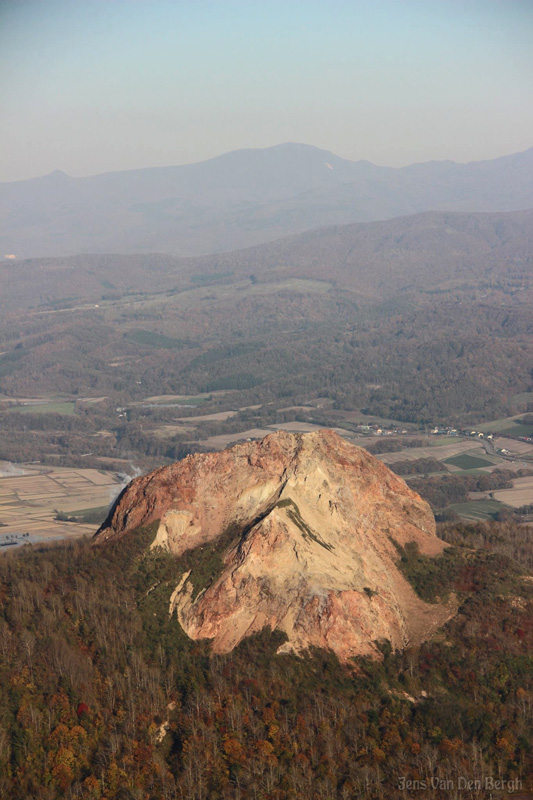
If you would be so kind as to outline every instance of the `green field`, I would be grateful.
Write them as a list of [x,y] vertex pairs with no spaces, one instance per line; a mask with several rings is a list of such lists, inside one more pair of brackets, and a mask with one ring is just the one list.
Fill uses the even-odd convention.
[[185,346],[183,340],[168,336],[152,331],[142,329],[138,329],[128,332],[127,337],[128,339],[142,346],[146,346],[161,349],[173,349]]
[[512,396],[511,401],[515,403],[524,403],[533,402],[533,392],[523,392]]
[[58,512],[69,519],[69,521],[85,524],[101,525],[105,520],[109,510],[109,506],[105,506],[101,507],[87,508],[66,513],[64,512]]
[[533,424],[522,424],[518,421],[525,415],[523,413],[515,416],[504,418],[479,426],[479,430],[485,433],[504,434],[517,437],[524,436],[528,437],[533,436]]
[[75,404],[72,402],[62,402],[53,402],[37,404],[15,406],[11,406],[8,410],[13,413],[27,413],[40,414],[53,413],[65,415],[75,415]]
[[506,429],[502,430],[500,433],[516,437],[533,437],[533,425],[529,424],[515,424]]
[[194,397],[184,398],[177,400],[172,400],[168,402],[168,405],[175,405],[179,407],[188,406],[200,406],[208,400],[204,395],[200,397]]
[[453,444],[459,440],[459,436],[442,436],[433,436],[429,438],[428,445],[432,447],[444,446],[445,445]]
[[232,270],[231,272],[209,273],[203,273],[191,275],[190,280],[194,283],[204,283],[206,284],[212,281],[216,281],[225,279],[230,277],[234,274]]
[[487,475],[486,469],[480,469],[469,469],[457,470],[449,471],[449,474],[452,474],[456,476],[465,475],[472,476],[483,475]]
[[477,500],[468,502],[453,504],[446,510],[453,510],[462,518],[471,520],[480,521],[494,519],[496,514],[503,509],[509,507],[505,504],[494,500]]
[[464,470],[478,469],[483,467],[492,466],[494,462],[488,460],[477,456],[472,456],[464,453],[457,456],[451,457],[445,460],[444,463],[452,465]]
[[141,307],[146,308],[157,306],[159,310],[164,305],[169,305],[183,312],[201,305],[216,305],[234,302],[236,291],[241,299],[247,297],[255,297],[259,298],[273,294],[290,291],[307,295],[328,293],[332,288],[332,284],[324,280],[318,280],[299,278],[290,278],[286,280],[252,284],[249,280],[234,282],[224,282],[209,284],[196,284],[194,288],[171,290],[165,295],[153,295],[142,301]]
[[208,401],[210,398],[210,394],[205,394],[200,396],[183,397],[170,399],[166,398],[162,399],[159,401],[155,401],[149,404],[155,406],[159,405],[166,406],[174,405],[178,406],[198,406]]

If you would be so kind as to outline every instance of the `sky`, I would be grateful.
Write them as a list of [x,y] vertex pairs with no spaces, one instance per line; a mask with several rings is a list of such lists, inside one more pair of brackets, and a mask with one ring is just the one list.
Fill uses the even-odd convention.
[[533,147],[533,0],[176,0],[0,0],[0,181],[27,179],[61,169],[73,177],[150,166],[174,165],[200,161],[235,149],[267,147],[287,141],[309,143],[353,160],[365,159],[381,165],[400,166],[421,161],[449,159],[461,162],[497,157]]

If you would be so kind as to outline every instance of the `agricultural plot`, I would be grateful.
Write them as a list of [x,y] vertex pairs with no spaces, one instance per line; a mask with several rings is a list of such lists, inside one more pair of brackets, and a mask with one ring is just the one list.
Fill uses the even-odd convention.
[[446,459],[444,463],[460,468],[462,470],[481,469],[481,468],[493,466],[493,462],[481,457],[471,455],[467,453],[465,453]]
[[193,423],[199,423],[213,421],[224,421],[237,415],[238,411],[236,410],[227,410],[215,413],[203,415],[204,416],[196,416],[176,418],[175,422],[182,422],[186,424]]
[[524,392],[517,394],[512,397],[512,402],[517,403],[526,403],[533,402],[533,392]]
[[169,439],[178,434],[186,433],[193,434],[196,430],[197,426],[193,424],[189,425],[181,424],[178,425],[174,424],[165,424],[153,429],[153,435],[162,440]]
[[34,401],[16,405],[10,404],[7,410],[9,412],[21,413],[44,414],[52,413],[71,416],[76,413],[75,403],[71,401],[36,402]]
[[127,338],[139,345],[146,347],[153,347],[165,349],[173,349],[183,347],[183,341],[179,339],[171,337],[155,332],[142,329],[131,330],[127,335]]
[[[323,425],[319,425],[312,423],[296,421],[290,421],[292,422],[281,423],[269,426],[271,430],[271,432],[277,430],[282,430],[293,433],[304,433],[316,431],[325,429]],[[340,435],[345,436],[347,435],[347,430],[340,428],[330,428]]]
[[514,416],[493,421],[479,426],[479,430],[486,433],[502,434],[519,437],[523,436],[528,437],[533,437],[533,424],[521,424],[519,421],[525,414],[520,414]]
[[513,488],[498,490],[493,493],[493,497],[497,500],[515,508],[533,503],[533,476],[518,478],[513,481]]
[[448,508],[454,511],[462,518],[475,521],[484,521],[495,518],[496,514],[503,509],[507,507],[504,503],[493,500],[475,500],[473,501],[455,504]]
[[92,509],[107,507],[120,488],[121,482],[114,473],[88,469],[53,468],[45,471],[25,468],[25,474],[9,476],[0,478],[0,531],[0,542],[13,534],[30,534],[26,541],[35,542],[93,533],[98,525],[69,523],[54,519],[58,510],[70,516],[85,515]]
[[503,429],[500,433],[515,437],[533,437],[533,424],[521,424],[516,422],[507,428]]
[[218,390],[207,393],[200,394],[192,396],[188,395],[171,394],[157,395],[151,396],[139,401],[135,401],[128,403],[128,407],[158,408],[175,408],[178,413],[181,408],[189,408],[202,406],[215,398],[222,396],[227,393],[225,390]]
[[[311,423],[292,421],[294,422],[280,423],[263,428],[251,429],[239,433],[225,434],[212,436],[205,440],[205,444],[209,447],[219,450],[227,447],[232,444],[250,439],[258,439],[279,430],[283,430],[292,433],[304,433],[321,430],[325,427]],[[332,428],[341,436],[352,441],[353,439],[346,430],[339,428]]]
[[234,443],[245,441],[249,439],[259,439],[273,432],[272,429],[262,428],[253,428],[240,433],[224,434],[212,436],[204,441],[207,446],[216,450],[222,450]]
[[178,291],[170,290],[164,293],[137,296],[109,303],[101,303],[101,308],[126,306],[138,310],[147,310],[171,307],[173,312],[187,312],[194,309],[211,308],[227,305],[233,306],[237,291],[240,298],[253,297],[260,297],[285,291],[291,291],[308,295],[325,294],[332,289],[332,284],[326,281],[303,278],[290,278],[278,282],[253,284],[248,280],[233,280],[230,279],[218,284],[198,285],[196,281],[192,288],[183,288]]
[[425,447],[417,448],[407,448],[399,452],[381,454],[377,457],[385,463],[390,464],[407,460],[413,461],[422,458],[434,458],[440,461],[444,461],[457,455],[466,452],[478,451],[480,455],[484,454],[484,450],[481,443],[475,449],[475,442],[457,437],[452,443],[441,445],[429,445]]
[[508,441],[498,440],[498,447],[504,447],[509,450],[511,454],[520,456],[533,458],[533,444],[527,442],[514,440],[516,441],[506,440]]
[[327,408],[327,412],[330,419],[338,424],[342,422],[351,423],[355,425],[369,425],[374,424],[385,427],[391,425],[413,434],[418,433],[418,426],[414,424],[390,418],[377,416],[370,414],[363,414],[359,411],[352,411],[335,409],[331,408],[332,403],[332,399],[327,397],[316,398],[311,401],[312,405],[303,407],[304,410],[310,410]]

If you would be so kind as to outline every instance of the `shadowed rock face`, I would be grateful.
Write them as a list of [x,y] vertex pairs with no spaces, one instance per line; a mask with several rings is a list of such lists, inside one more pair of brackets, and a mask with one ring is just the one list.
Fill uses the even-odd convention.
[[397,567],[398,553],[394,543],[417,542],[422,554],[439,555],[445,545],[436,537],[434,518],[427,504],[397,476],[365,450],[349,444],[332,431],[295,435],[282,432],[214,454],[198,454],[133,481],[118,501],[110,517],[95,536],[95,544],[120,538],[140,525],[160,520],[153,547],[161,546],[178,555],[220,538],[223,565],[219,575],[206,588],[194,586],[189,573],[178,574],[169,609],[192,639],[212,638],[214,651],[228,652],[244,638],[268,625],[286,632],[289,641],[282,648],[298,650],[311,646],[332,648],[343,661],[355,655],[376,655],[375,640],[388,639],[395,648],[424,639],[454,613],[452,607],[421,602]]

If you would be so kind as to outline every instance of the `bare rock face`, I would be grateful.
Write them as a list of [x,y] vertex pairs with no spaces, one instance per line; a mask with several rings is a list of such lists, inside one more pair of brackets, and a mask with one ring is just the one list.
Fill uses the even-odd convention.
[[434,518],[428,505],[387,467],[363,449],[351,445],[330,430],[300,435],[279,432],[216,454],[198,454],[134,480],[120,498],[110,518],[96,534],[95,544],[119,538],[141,525],[160,520],[153,547],[162,547],[177,555],[220,539],[221,570],[209,585],[197,589],[189,572],[178,576],[169,608],[192,639],[212,638],[215,652],[229,652],[246,636],[267,626],[285,631],[289,639],[282,649],[300,650],[312,646],[332,648],[343,661],[355,655],[376,655],[375,640],[388,639],[396,649],[426,638],[453,614],[453,607],[422,602],[398,569],[399,553],[394,543],[417,542],[422,555],[440,555],[445,545],[436,537]]

